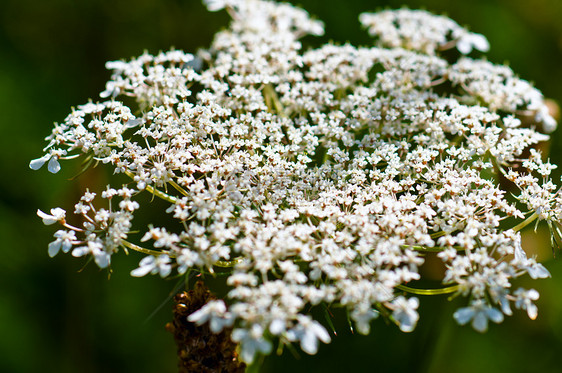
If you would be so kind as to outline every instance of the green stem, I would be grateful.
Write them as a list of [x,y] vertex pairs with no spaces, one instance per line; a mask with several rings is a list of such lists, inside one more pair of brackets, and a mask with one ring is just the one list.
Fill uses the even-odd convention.
[[188,192],[175,182],[176,181],[170,180],[169,183],[178,191],[183,195],[187,197],[189,197],[189,196]]
[[245,259],[242,258],[236,258],[232,260],[220,260],[214,263],[213,265],[218,267],[227,268],[231,268],[240,263]]
[[448,294],[456,292],[459,290],[459,285],[455,285],[443,288],[435,289],[419,289],[410,287],[403,285],[399,285],[395,288],[414,294],[421,295],[435,295]]
[[438,238],[447,234],[447,233],[443,231],[441,231],[431,234],[430,235],[431,238]]
[[516,231],[520,231],[532,222],[538,218],[538,214],[535,212],[525,220],[519,224],[512,228],[512,230]]
[[[148,249],[142,247],[125,240],[122,240],[122,245],[129,249],[149,255],[158,256],[162,255],[166,255],[171,258],[175,258],[177,256],[171,252],[165,251],[159,251]],[[241,258],[236,258],[230,261],[224,260],[220,260],[214,263],[213,262],[213,266],[224,268],[231,268],[240,263],[245,259]]]
[[[177,198],[169,195],[149,185],[148,184],[145,188],[147,191],[160,198],[171,203],[175,203],[177,202]],[[134,175],[133,173],[129,171],[125,171],[125,174],[134,180]]]
[[[401,247],[405,248],[409,248],[416,251],[425,252],[441,252],[448,248],[449,247],[432,247],[416,246],[404,245]],[[465,249],[459,246],[452,246],[455,250],[460,251],[466,250]]]
[[122,245],[126,247],[135,251],[143,253],[148,255],[159,256],[164,254],[170,256],[168,257],[173,258],[176,256],[167,252],[163,252],[154,250],[147,249],[137,245],[125,240],[122,240]]
[[266,102],[271,110],[284,117],[285,111],[283,106],[280,101],[276,92],[271,84],[266,84],[263,89]]

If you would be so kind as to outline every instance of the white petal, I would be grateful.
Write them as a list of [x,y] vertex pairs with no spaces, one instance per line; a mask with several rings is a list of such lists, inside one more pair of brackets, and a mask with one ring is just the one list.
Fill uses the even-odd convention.
[[62,243],[62,250],[64,253],[68,253],[72,247],[72,242],[69,240],[63,240]]
[[534,265],[527,268],[527,271],[532,279],[545,278],[551,277],[551,275],[549,271],[541,264],[539,263],[534,264]]
[[35,159],[33,160],[29,163],[29,167],[34,170],[36,170],[40,169],[48,159],[52,157],[50,156],[52,155],[48,154],[40,158]]
[[78,247],[73,250],[72,252],[72,256],[76,257],[80,257],[86,255],[90,252],[89,248],[86,246],[81,246],[83,247]]
[[50,211],[52,215],[58,219],[64,218],[66,213],[65,210],[59,207],[55,207],[57,208],[52,208]]
[[329,334],[325,328],[320,324],[318,322],[314,322],[313,330],[316,335],[322,342],[326,343],[330,343],[331,339]]
[[150,269],[154,268],[155,264],[155,257],[151,255],[145,257],[140,261],[139,266],[148,266],[152,268]]
[[535,320],[538,314],[538,309],[536,305],[532,304],[530,304],[527,308],[527,312],[529,317],[531,320]]
[[419,306],[419,299],[414,297],[408,299],[408,306],[413,310],[418,308]]
[[367,335],[370,333],[370,320],[362,319],[358,319],[360,320],[355,320],[355,325],[357,330],[360,334]]
[[269,328],[270,332],[274,335],[278,335],[285,331],[286,327],[286,325],[284,321],[280,319],[274,319],[270,324]]
[[210,330],[214,333],[218,333],[222,331],[225,326],[229,326],[230,322],[229,320],[219,317],[213,317],[210,322]]
[[456,46],[460,53],[461,52],[463,54],[468,54],[471,52],[472,48],[472,46],[470,42],[467,37],[464,37],[459,40],[458,41]]
[[463,325],[467,324],[473,317],[474,315],[474,311],[473,309],[469,307],[465,307],[465,308],[458,309],[454,314],[453,316],[455,320],[456,320],[458,324]]
[[303,351],[311,355],[317,354],[316,353],[318,348],[317,347],[318,342],[316,336],[310,331],[306,331],[301,339],[301,340],[300,344]]
[[249,333],[243,329],[234,329],[231,335],[231,339],[235,342],[239,342]]
[[141,242],[143,242],[147,241],[153,237],[153,234],[151,230],[145,233],[141,239]]
[[37,211],[37,214],[40,218],[45,219],[52,218],[52,216],[47,214],[41,210],[39,208]]
[[172,269],[170,265],[161,265],[160,268],[159,273],[160,271],[160,276],[163,278],[167,277],[171,272]]
[[557,126],[557,122],[552,116],[548,115],[549,116],[544,116],[542,119],[543,129],[546,133],[550,133],[554,131],[555,130]]
[[109,90],[105,90],[103,91],[99,94],[100,98],[106,98],[110,96],[111,95],[111,91]]
[[219,333],[222,329],[222,324],[218,318],[211,318],[209,325],[211,332],[215,333]]
[[418,317],[416,312],[412,315],[404,313],[397,321],[399,322],[399,326],[400,330],[407,333],[412,332],[415,328],[417,321]]
[[293,330],[289,330],[285,333],[285,337],[290,341],[293,342],[297,340],[297,333]]
[[504,317],[503,313],[496,309],[491,307],[486,310],[487,317],[491,320],[496,323],[500,323],[503,321]]
[[227,5],[225,0],[204,0],[204,3],[208,10],[212,12],[218,11],[222,9]]
[[104,252],[100,253],[95,255],[95,261],[97,265],[101,268],[106,268],[110,263],[110,256],[108,253]]
[[111,97],[109,96],[116,97],[119,93],[119,89],[116,84],[116,83],[111,81],[106,83],[106,89],[98,95],[102,98],[106,98]]
[[257,349],[261,352],[266,355],[270,353],[272,349],[272,343],[267,340],[262,338],[254,342],[257,344]]
[[503,298],[500,302],[502,312],[506,315],[512,315],[512,309],[511,311],[509,300],[508,300],[505,298]]
[[197,324],[197,325],[201,325],[203,324],[209,319],[210,315],[205,311],[203,306],[203,308],[196,311],[188,316],[187,319],[189,322],[193,322]]
[[143,265],[138,268],[132,271],[131,271],[130,275],[134,277],[142,277],[151,272],[154,267],[154,266],[147,265]]
[[522,262],[526,261],[527,260],[527,256],[525,252],[522,248],[520,244],[517,244],[514,249],[514,255],[516,260]]
[[140,118],[135,118],[137,119],[132,119],[126,122],[125,123],[125,127],[130,128],[136,127],[137,126],[141,124],[142,124],[143,120]]
[[58,159],[55,157],[51,157],[51,158],[48,164],[48,171],[52,173],[56,173],[60,171],[61,167],[59,161],[58,163]]
[[483,35],[479,34],[472,34],[472,44],[474,48],[482,52],[486,52],[489,51],[490,46],[488,41]]
[[51,225],[57,222],[57,220],[54,216],[50,215],[49,215],[38,209],[37,211],[37,215],[40,217],[45,225]]
[[476,312],[476,313],[473,320],[472,325],[474,329],[480,332],[484,332],[487,330],[488,324],[488,318],[487,318],[485,313],[481,311],[480,312]]
[[57,255],[61,247],[61,240],[58,239],[54,241],[48,244],[48,253],[51,258]]
[[527,298],[531,299],[532,300],[538,300],[540,295],[539,292],[534,289],[530,289],[527,293]]
[[256,351],[256,347],[252,341],[247,341],[249,342],[241,343],[241,356],[242,360],[248,364],[252,363],[255,357]]

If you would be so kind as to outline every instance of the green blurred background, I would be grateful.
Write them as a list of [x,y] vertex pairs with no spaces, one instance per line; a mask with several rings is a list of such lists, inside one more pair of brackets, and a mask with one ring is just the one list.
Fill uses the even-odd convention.
[[[175,345],[163,326],[171,317],[171,302],[165,302],[175,283],[154,277],[134,279],[127,274],[138,264],[139,255],[114,257],[114,273],[111,278],[91,265],[79,273],[83,263],[67,254],[48,259],[47,246],[55,230],[43,226],[35,214],[37,207],[46,211],[55,206],[70,208],[88,184],[104,185],[107,177],[101,169],[73,182],[68,181],[75,171],[63,166],[61,174],[54,176],[43,170],[33,173],[28,167],[29,160],[40,156],[44,138],[55,121],[62,121],[72,107],[96,98],[109,76],[104,67],[105,61],[137,56],[145,50],[154,53],[174,47],[188,51],[209,45],[215,32],[227,24],[228,18],[224,12],[208,13],[197,0],[81,0],[0,0],[0,235],[2,243],[0,261],[0,372],[176,372]],[[263,372],[426,372],[562,372],[562,260],[553,259],[544,237],[526,239],[528,246],[536,251],[554,277],[550,280],[520,281],[520,285],[537,288],[541,294],[538,319],[532,322],[520,311],[482,336],[467,327],[455,326],[451,314],[461,304],[437,297],[422,299],[421,320],[415,333],[405,334],[381,320],[375,321],[370,337],[352,336],[343,322],[336,322],[338,335],[330,345],[322,347],[318,355],[295,357],[289,353],[265,360]],[[459,23],[487,36],[491,43],[490,60],[497,63],[507,62],[522,77],[533,82],[550,98],[562,103],[562,0],[486,0],[465,1],[427,0],[349,0],[345,1],[301,0],[295,2],[326,23],[327,35],[314,42],[331,41],[368,45],[369,39],[358,25],[357,17],[360,12],[404,5],[447,14]],[[562,135],[561,131],[553,135],[551,160],[562,165]]]

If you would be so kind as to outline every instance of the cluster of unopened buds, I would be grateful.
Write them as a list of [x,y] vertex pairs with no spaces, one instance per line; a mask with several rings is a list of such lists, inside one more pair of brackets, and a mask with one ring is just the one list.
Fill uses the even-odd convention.
[[[224,299],[214,299],[188,317],[192,323],[208,323],[213,332],[232,327],[232,339],[240,344],[244,361],[270,352],[275,344],[299,343],[305,353],[316,354],[319,342],[331,342],[329,330],[312,317],[311,308],[343,309],[358,332],[368,334],[373,320],[382,315],[405,332],[413,331],[419,319],[417,295],[445,294],[466,297],[466,303],[452,315],[459,324],[470,323],[477,331],[486,331],[489,321],[499,323],[516,308],[536,318],[538,291],[514,286],[514,279],[526,275],[534,279],[551,276],[545,267],[527,255],[521,244],[521,230],[532,223],[548,225],[555,241],[559,238],[562,198],[549,175],[554,168],[537,148],[556,127],[540,92],[505,66],[467,56],[485,53],[490,45],[482,35],[471,33],[448,18],[406,9],[361,15],[360,21],[374,39],[374,46],[360,47],[331,44],[305,49],[298,40],[307,34],[322,35],[324,25],[293,5],[256,0],[206,0],[210,11],[225,9],[233,16],[231,26],[217,34],[210,48],[194,55],[176,50],[106,64],[113,73],[99,103],[90,102],[75,109],[48,135],[44,156],[29,163],[34,170],[46,163],[53,174],[61,170],[59,161],[81,156],[87,166],[100,163],[128,182],[97,193],[87,191],[74,208],[81,226],[70,225],[62,208],[38,213],[46,224],[62,224],[48,250],[50,257],[62,252],[91,257],[100,268],[110,268],[112,255],[127,249],[146,254],[131,275],[190,276],[195,273],[224,274],[229,291]],[[151,226],[132,227],[144,193],[165,201],[166,227],[156,215]],[[443,264],[442,280],[431,289],[420,287],[420,269],[429,255]]]

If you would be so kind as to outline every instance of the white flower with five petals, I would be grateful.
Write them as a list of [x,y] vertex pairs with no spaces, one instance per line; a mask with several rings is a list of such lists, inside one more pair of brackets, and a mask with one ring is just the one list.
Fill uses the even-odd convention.
[[58,230],[53,236],[57,239],[48,245],[48,253],[50,257],[56,256],[61,249],[65,253],[69,252],[73,245],[76,241],[76,236],[74,231]]
[[318,347],[318,339],[325,343],[330,343],[331,339],[325,328],[319,323],[308,316],[298,315],[298,324],[286,333],[287,337],[290,341],[296,341],[298,340],[303,351],[311,355],[316,354]]
[[200,326],[208,321],[210,329],[213,333],[220,333],[223,329],[223,328],[232,326],[234,319],[230,313],[229,313],[223,300],[213,300],[204,305],[202,308],[188,316],[188,321],[193,322]]
[[170,257],[164,254],[157,257],[153,256],[148,256],[142,259],[139,264],[139,268],[131,271],[131,276],[138,277],[144,276],[149,273],[154,274],[159,274],[163,278],[169,275],[171,271]]
[[50,209],[51,215],[48,214],[40,210],[37,210],[37,214],[42,220],[45,225],[51,225],[57,222],[60,222],[64,224],[65,220],[66,212],[63,208],[57,208]]
[[476,331],[485,332],[488,327],[488,319],[496,323],[501,323],[504,318],[503,313],[497,309],[490,306],[481,299],[471,302],[471,306],[458,309],[453,316],[456,321],[461,325],[465,325],[472,320],[471,324]]

